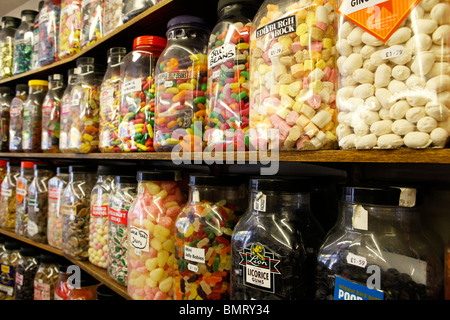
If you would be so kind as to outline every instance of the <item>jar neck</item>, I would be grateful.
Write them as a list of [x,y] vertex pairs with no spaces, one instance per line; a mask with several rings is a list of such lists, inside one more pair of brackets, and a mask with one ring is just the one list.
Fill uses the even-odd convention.
[[24,22],[29,23],[33,23],[34,21],[34,16],[30,15],[22,15],[21,17],[21,21]]
[[10,167],[7,167],[7,174],[16,174],[20,172],[20,168],[19,167],[15,167],[14,166]]
[[199,45],[208,42],[209,32],[205,29],[197,27],[187,26],[182,26],[174,28],[168,30],[167,34],[167,38],[168,42],[188,41],[195,40]]
[[34,170],[34,177],[36,178],[40,178],[44,177],[49,176],[52,174],[52,171],[48,170],[41,169],[37,170]]
[[16,97],[25,96],[27,95],[27,91],[22,91],[18,90],[20,91],[16,91]]
[[32,168],[21,168],[21,170],[20,171],[22,176],[33,176],[34,172],[34,169]]
[[80,181],[91,182],[93,175],[92,173],[84,172],[71,172],[70,175],[70,182]]
[[[252,190],[250,193],[249,202],[249,206],[253,213],[254,214],[264,215],[267,214],[271,215],[278,212],[290,212],[294,213],[295,211],[300,209],[305,210],[310,210],[310,193],[289,193],[268,191],[264,191]],[[262,209],[260,210],[256,210],[255,207]]]
[[117,190],[122,189],[136,189],[136,184],[134,183],[118,183],[117,182],[116,187]]
[[47,89],[48,87],[37,85],[35,86],[33,85],[29,87],[29,95],[34,94],[43,93],[41,92],[47,91]]
[[239,197],[239,187],[219,186],[199,186],[191,185],[189,188],[189,202],[192,203],[198,202],[203,200],[215,203],[220,201],[225,200],[230,203],[236,205]]
[[258,8],[256,7],[244,4],[235,3],[235,4],[228,5],[222,8],[218,14],[218,22],[229,19],[232,20],[237,18],[244,19],[252,20],[253,18],[256,14],[258,10]]
[[48,90],[57,90],[62,88],[63,86],[63,81],[59,80],[50,80],[49,83]]
[[15,23],[14,21],[10,21],[8,20],[3,23],[3,27],[1,28],[5,29],[8,28],[12,28],[16,29],[17,28]]

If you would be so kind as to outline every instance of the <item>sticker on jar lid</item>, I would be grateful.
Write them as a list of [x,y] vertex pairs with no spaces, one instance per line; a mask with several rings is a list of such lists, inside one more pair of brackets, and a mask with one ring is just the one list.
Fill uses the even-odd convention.
[[365,208],[361,205],[353,205],[353,209],[352,224],[353,228],[361,230],[368,230],[368,211],[364,209]]
[[208,66],[209,68],[213,68],[217,66],[218,65],[230,60],[234,59],[236,55],[236,48],[235,44],[227,43],[210,51],[209,55],[208,56]]
[[381,58],[384,59],[390,59],[399,57],[403,55],[405,51],[405,49],[403,46],[399,45],[395,45],[381,51]]
[[125,81],[122,87],[122,94],[125,95],[139,91],[141,91],[142,85],[142,81],[141,77],[136,79]]
[[365,268],[367,264],[367,260],[365,257],[353,254],[354,253],[349,252],[346,258],[346,260],[348,264],[363,268]]
[[137,227],[131,226],[130,229],[129,240],[130,238],[130,245],[135,249],[142,251],[148,252],[149,250],[149,231],[145,229],[142,229]]
[[401,191],[399,199],[399,206],[404,207],[413,207],[415,206],[416,198],[416,193],[417,193],[416,189],[412,188],[400,188]]
[[259,38],[268,34],[272,34],[274,39],[286,34],[292,33],[296,31],[296,16],[292,15],[275,21],[264,26],[256,30],[256,38]]
[[254,207],[253,205],[254,210],[259,211],[265,212],[266,210],[266,195],[261,192],[259,192],[256,196],[254,202]]
[[205,263],[205,249],[192,247],[185,245],[184,252],[184,256],[185,260],[200,263]]

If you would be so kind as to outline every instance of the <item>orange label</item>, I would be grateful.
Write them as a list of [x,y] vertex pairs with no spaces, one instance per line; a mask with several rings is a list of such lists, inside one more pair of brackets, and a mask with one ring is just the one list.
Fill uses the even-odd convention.
[[17,204],[19,204],[20,205],[24,199],[27,193],[26,187],[24,183],[20,178],[17,182],[16,190],[16,194]]
[[352,22],[382,41],[386,42],[404,20],[420,1],[421,0],[343,0],[338,7],[337,12],[345,17]]

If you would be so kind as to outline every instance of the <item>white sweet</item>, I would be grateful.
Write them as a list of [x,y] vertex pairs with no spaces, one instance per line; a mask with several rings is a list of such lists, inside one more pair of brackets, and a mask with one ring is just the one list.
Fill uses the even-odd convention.
[[405,135],[403,139],[406,146],[410,148],[414,148],[421,149],[429,147],[432,142],[428,133],[413,131],[415,132],[410,132]]
[[391,134],[387,134],[379,136],[377,142],[377,146],[380,148],[385,149],[389,149],[398,148],[402,147],[404,143],[402,137],[396,134],[390,133]]

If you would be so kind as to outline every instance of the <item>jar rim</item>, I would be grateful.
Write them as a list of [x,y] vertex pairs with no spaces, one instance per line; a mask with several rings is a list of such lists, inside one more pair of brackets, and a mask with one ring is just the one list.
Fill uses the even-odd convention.
[[414,207],[421,203],[420,189],[409,186],[389,186],[367,185],[365,186],[341,186],[340,200],[345,202],[366,204],[373,205],[395,206],[400,207]]

